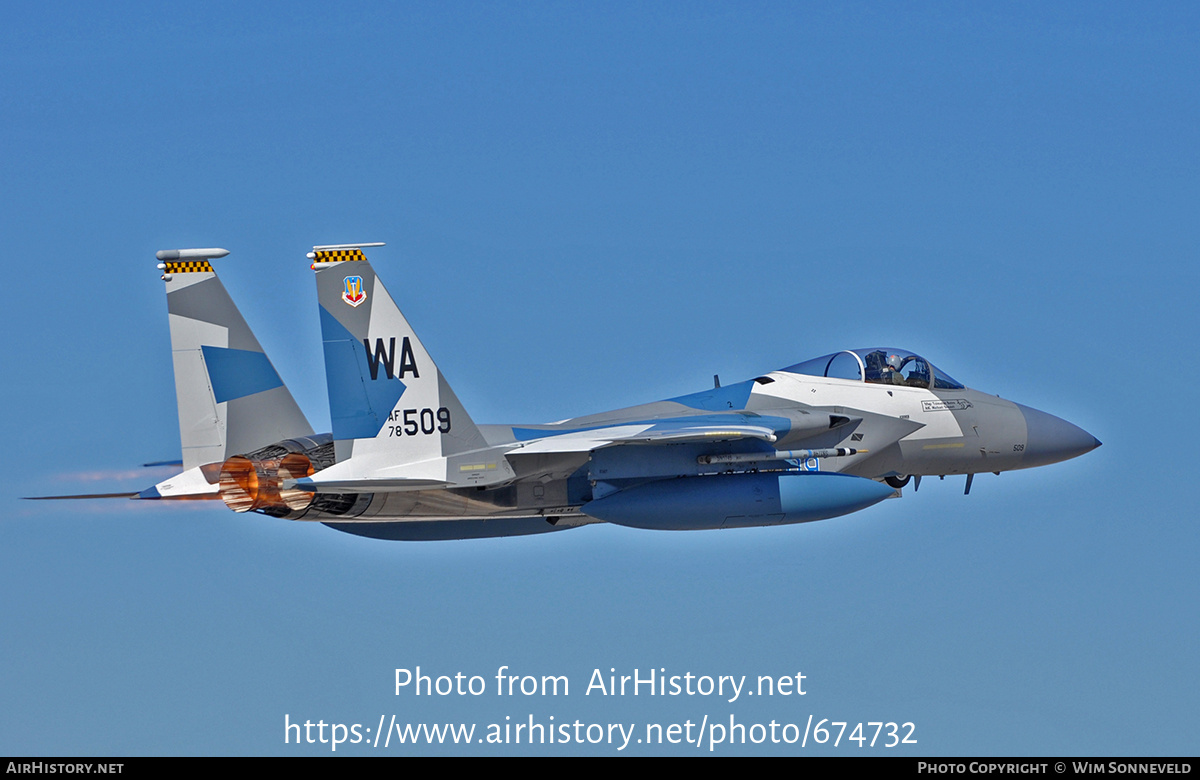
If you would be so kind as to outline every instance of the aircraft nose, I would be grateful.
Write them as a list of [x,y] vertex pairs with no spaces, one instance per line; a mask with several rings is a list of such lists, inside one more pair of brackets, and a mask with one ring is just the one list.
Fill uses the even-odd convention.
[[1100,446],[1101,442],[1095,437],[1078,427],[1060,418],[1032,408],[1017,404],[1027,423],[1027,440],[1022,463],[1022,467],[1034,467],[1063,461],[1079,456]]

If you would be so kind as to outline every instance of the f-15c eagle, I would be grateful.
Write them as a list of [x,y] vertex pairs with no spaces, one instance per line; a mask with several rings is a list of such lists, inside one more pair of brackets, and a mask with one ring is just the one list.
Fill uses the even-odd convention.
[[324,523],[338,530],[379,539],[418,540],[511,536],[562,530],[602,522],[647,529],[709,529],[777,525],[826,519],[868,508],[928,475],[966,474],[968,493],[974,474],[1042,466],[1075,457],[1101,445],[1094,436],[1052,415],[965,387],[918,354],[892,347],[844,350],[733,384],[655,402],[548,424],[479,425],[468,414],[362,251],[382,244],[315,246],[309,257],[317,286],[332,431],[316,435],[216,275],[210,261],[228,255],[227,249],[164,250],[156,254],[166,287],[182,449],[181,473],[131,497],[144,500],[215,499],[235,510]]

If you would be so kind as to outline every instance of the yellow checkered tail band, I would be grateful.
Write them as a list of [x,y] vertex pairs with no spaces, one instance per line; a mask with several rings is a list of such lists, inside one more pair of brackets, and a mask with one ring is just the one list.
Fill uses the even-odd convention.
[[344,250],[324,250],[315,252],[313,262],[318,263],[324,263],[350,261],[366,261],[364,253],[358,249],[346,249]]
[[197,261],[185,261],[165,262],[164,272],[167,274],[178,274],[193,273],[212,272],[213,270],[210,264],[207,260],[199,260]]

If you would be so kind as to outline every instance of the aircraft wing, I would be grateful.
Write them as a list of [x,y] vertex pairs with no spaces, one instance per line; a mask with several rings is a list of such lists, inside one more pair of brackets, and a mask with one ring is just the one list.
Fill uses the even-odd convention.
[[[659,444],[696,443],[756,439],[771,443],[778,438],[777,429],[767,424],[748,424],[744,422],[719,423],[682,420],[678,421],[669,420],[656,422],[614,426],[582,431],[573,431],[557,435],[552,431],[535,431],[545,436],[521,444],[507,454],[512,455],[588,452],[605,447],[623,444]],[[529,429],[515,428],[515,434],[528,433]]]

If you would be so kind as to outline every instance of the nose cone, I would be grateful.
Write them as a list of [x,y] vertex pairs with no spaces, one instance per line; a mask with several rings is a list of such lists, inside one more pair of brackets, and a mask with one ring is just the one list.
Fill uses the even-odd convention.
[[1079,456],[1100,446],[1101,442],[1093,436],[1080,428],[1062,419],[1035,409],[1017,404],[1026,421],[1027,429],[1027,440],[1021,467],[1034,467],[1063,461]]

